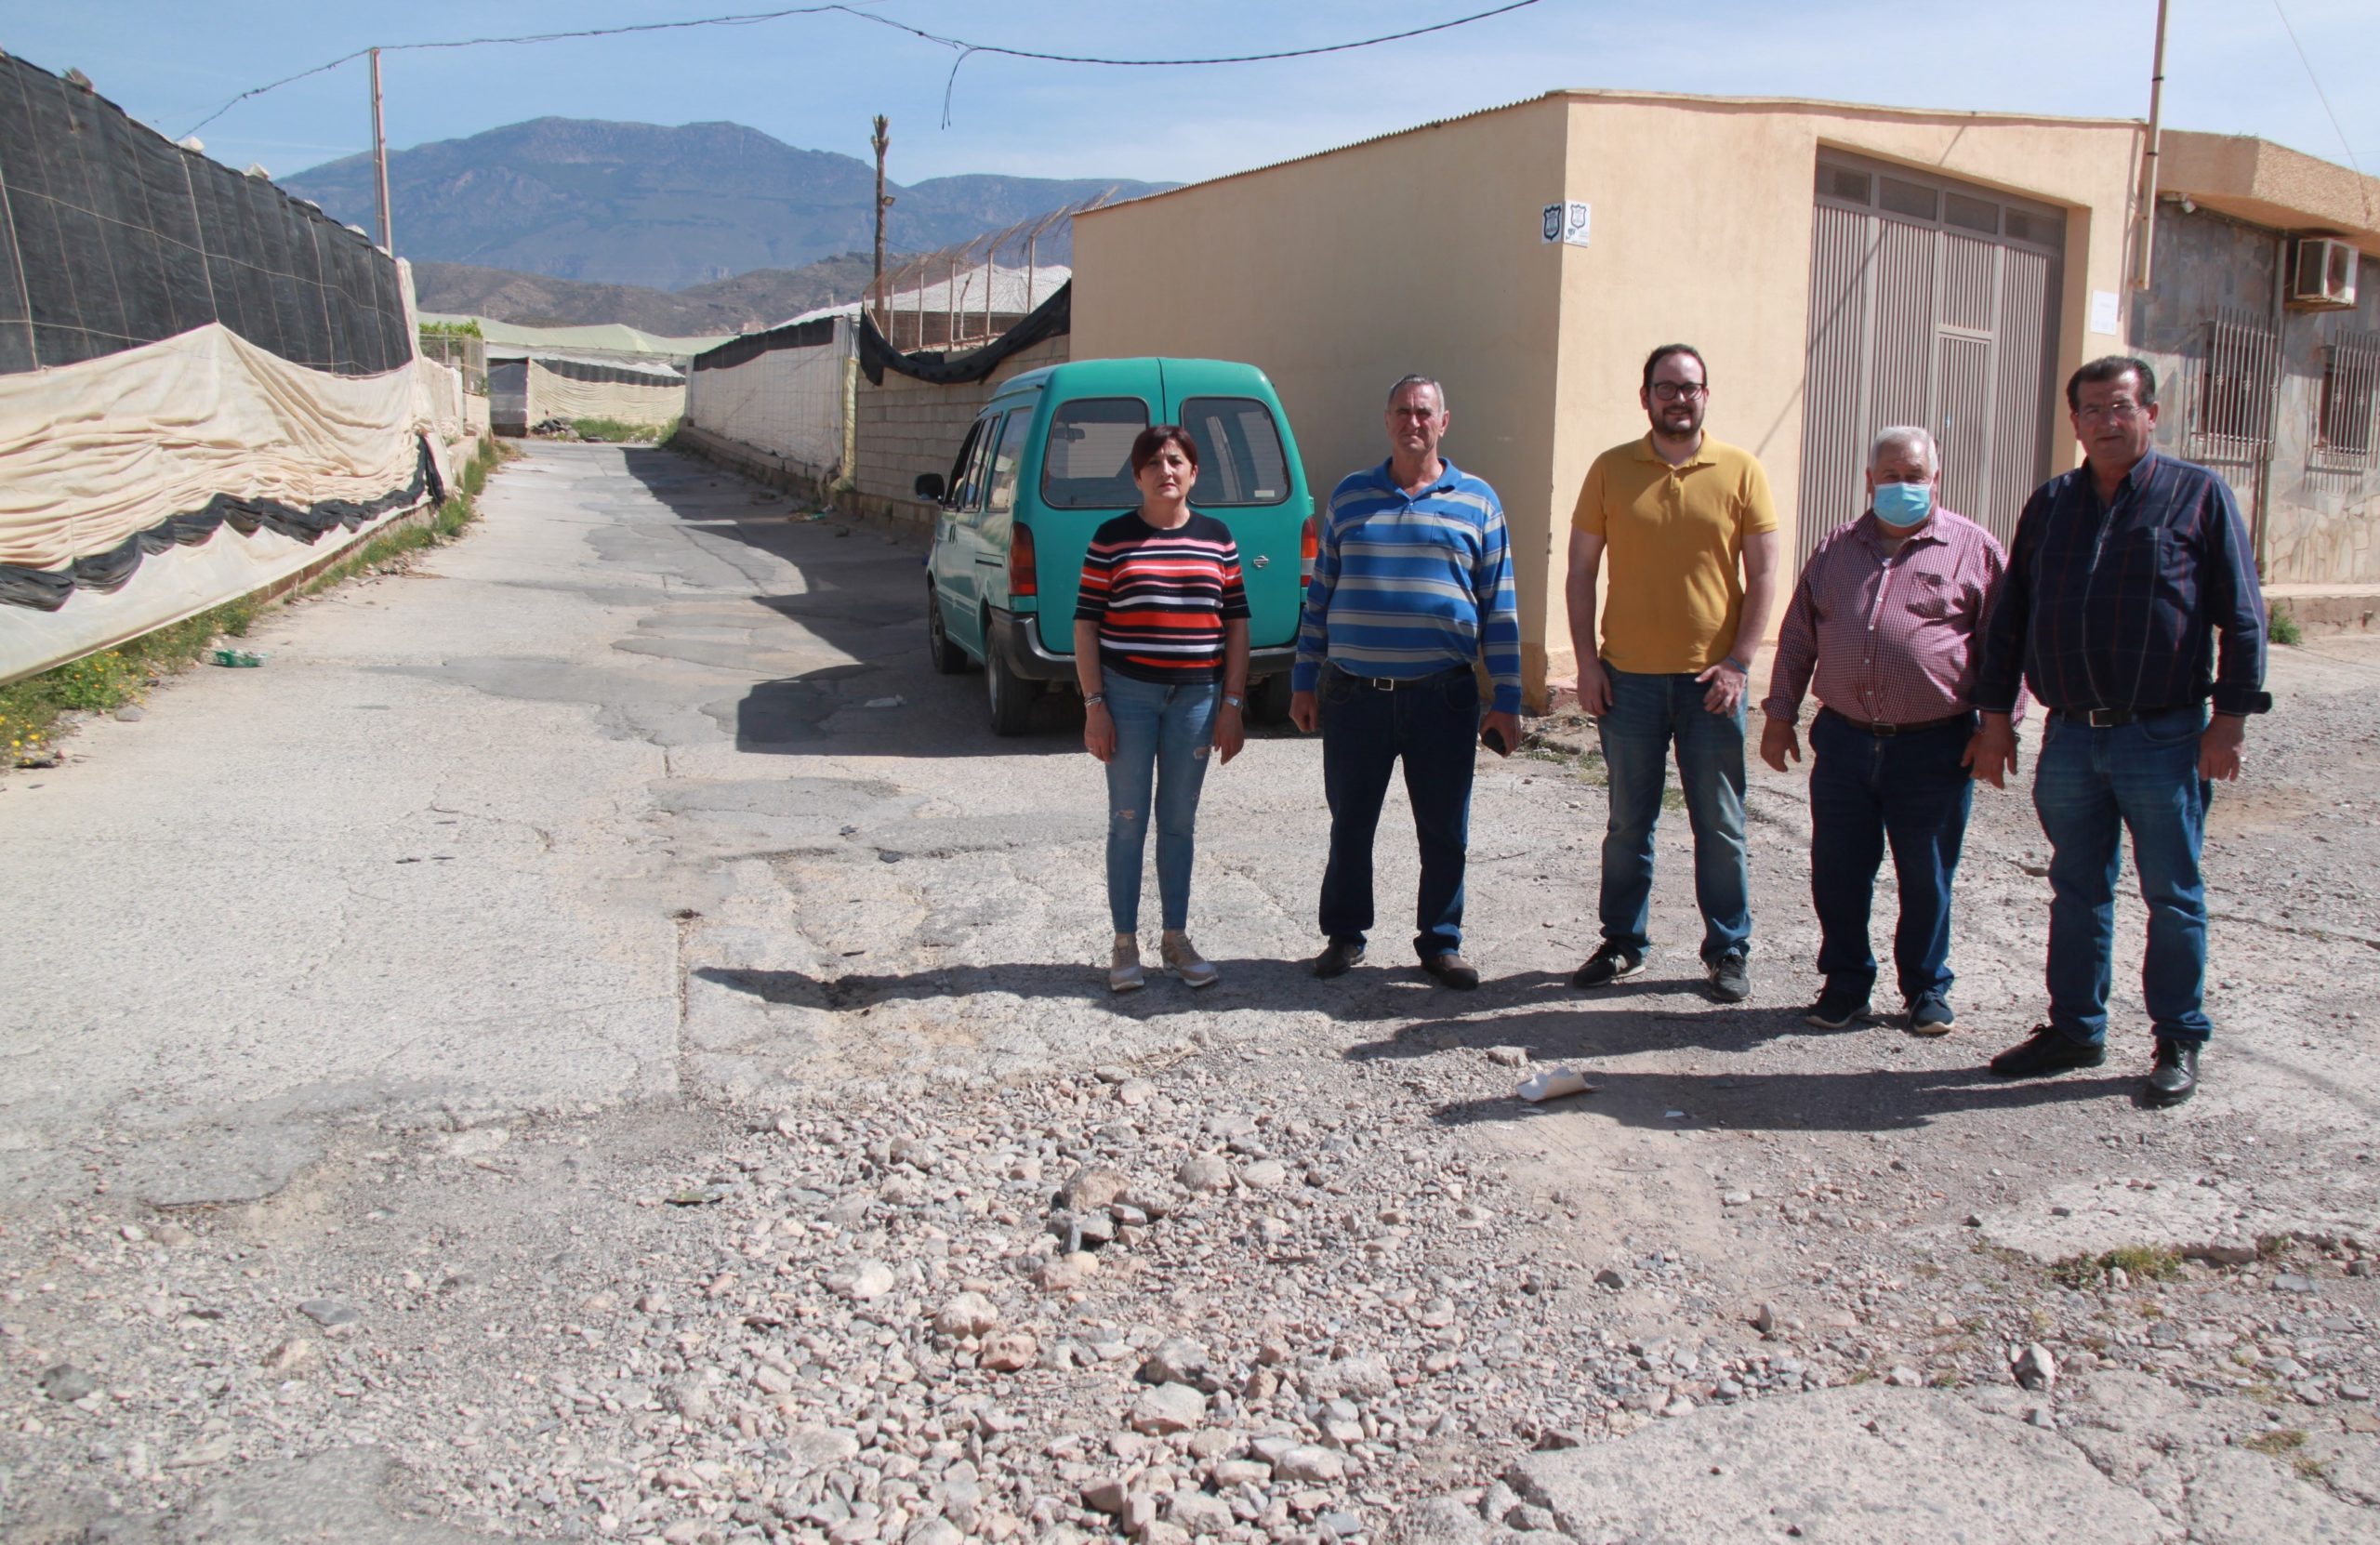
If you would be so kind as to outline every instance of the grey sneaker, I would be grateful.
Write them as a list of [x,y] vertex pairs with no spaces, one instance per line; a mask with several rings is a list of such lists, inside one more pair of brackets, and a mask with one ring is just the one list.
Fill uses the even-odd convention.
[[1908,1002],[1908,1028],[1911,1034],[1930,1037],[1947,1034],[1955,1025],[1955,1016],[1943,992],[1924,992]]
[[1722,1002],[1740,1002],[1749,997],[1751,992],[1746,952],[1738,947],[1707,963],[1712,996]]
[[1145,984],[1136,935],[1119,933],[1115,935],[1107,977],[1110,993],[1122,993],[1140,989]]
[[1162,935],[1160,952],[1165,969],[1193,989],[1212,985],[1219,978],[1217,969],[1200,956],[1183,931],[1168,931]]

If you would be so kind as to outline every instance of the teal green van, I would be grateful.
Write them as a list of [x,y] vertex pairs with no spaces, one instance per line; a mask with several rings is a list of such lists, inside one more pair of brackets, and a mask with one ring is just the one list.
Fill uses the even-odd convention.
[[946,478],[931,472],[916,479],[916,493],[938,506],[928,570],[928,636],[933,667],[946,675],[983,666],[992,728],[1002,736],[1025,733],[1036,698],[1051,683],[1074,684],[1073,617],[1082,561],[1097,526],[1140,503],[1128,458],[1134,438],[1153,423],[1180,423],[1199,446],[1199,472],[1189,503],[1230,527],[1239,548],[1251,615],[1250,717],[1277,721],[1287,714],[1313,501],[1289,421],[1266,376],[1250,364],[1203,360],[1144,358],[1071,362],[1018,375],[1000,385],[968,431]]

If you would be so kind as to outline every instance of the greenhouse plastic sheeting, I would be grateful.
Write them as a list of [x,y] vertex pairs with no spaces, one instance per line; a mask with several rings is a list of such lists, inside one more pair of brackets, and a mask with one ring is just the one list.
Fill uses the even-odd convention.
[[550,420],[607,419],[638,426],[663,426],[682,416],[687,389],[682,378],[616,369],[574,367],[572,363],[534,358],[528,362],[526,391],[527,416],[530,427]]
[[843,458],[847,383],[854,350],[850,324],[836,318],[829,326],[812,324],[784,333],[800,333],[816,341],[756,350],[742,339],[698,358],[689,379],[685,411],[687,422],[707,432],[793,459],[824,472],[839,467]]
[[0,377],[0,565],[55,570],[221,495],[307,506],[331,499],[363,502],[406,484],[415,476],[419,434],[432,429],[412,364],[370,377],[346,377],[291,365],[216,324],[192,333],[64,369]]
[[858,363],[872,384],[880,385],[887,371],[938,385],[964,384],[987,379],[1001,363],[1012,355],[1048,338],[1071,332],[1071,280],[1006,333],[977,349],[953,356],[940,350],[899,351],[883,337],[873,319],[863,313],[859,321]]

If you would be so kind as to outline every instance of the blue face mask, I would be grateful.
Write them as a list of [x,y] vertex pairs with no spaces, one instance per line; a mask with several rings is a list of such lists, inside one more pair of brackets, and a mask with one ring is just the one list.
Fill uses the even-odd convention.
[[1876,485],[1872,494],[1872,508],[1879,520],[1892,527],[1907,529],[1925,521],[1933,509],[1933,490],[1930,483],[1888,482]]

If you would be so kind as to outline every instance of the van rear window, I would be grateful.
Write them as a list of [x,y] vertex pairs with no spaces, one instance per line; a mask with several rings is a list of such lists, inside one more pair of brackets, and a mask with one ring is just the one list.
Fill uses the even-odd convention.
[[1269,408],[1259,400],[1236,397],[1201,397],[1183,401],[1181,421],[1199,448],[1199,474],[1189,498],[1196,508],[1223,508],[1273,505],[1284,502],[1289,495],[1289,478],[1282,441]]
[[1061,403],[1052,416],[1043,464],[1042,500],[1049,508],[1131,509],[1138,507],[1140,495],[1131,475],[1130,455],[1133,441],[1149,426],[1148,406],[1138,398],[1095,398]]

